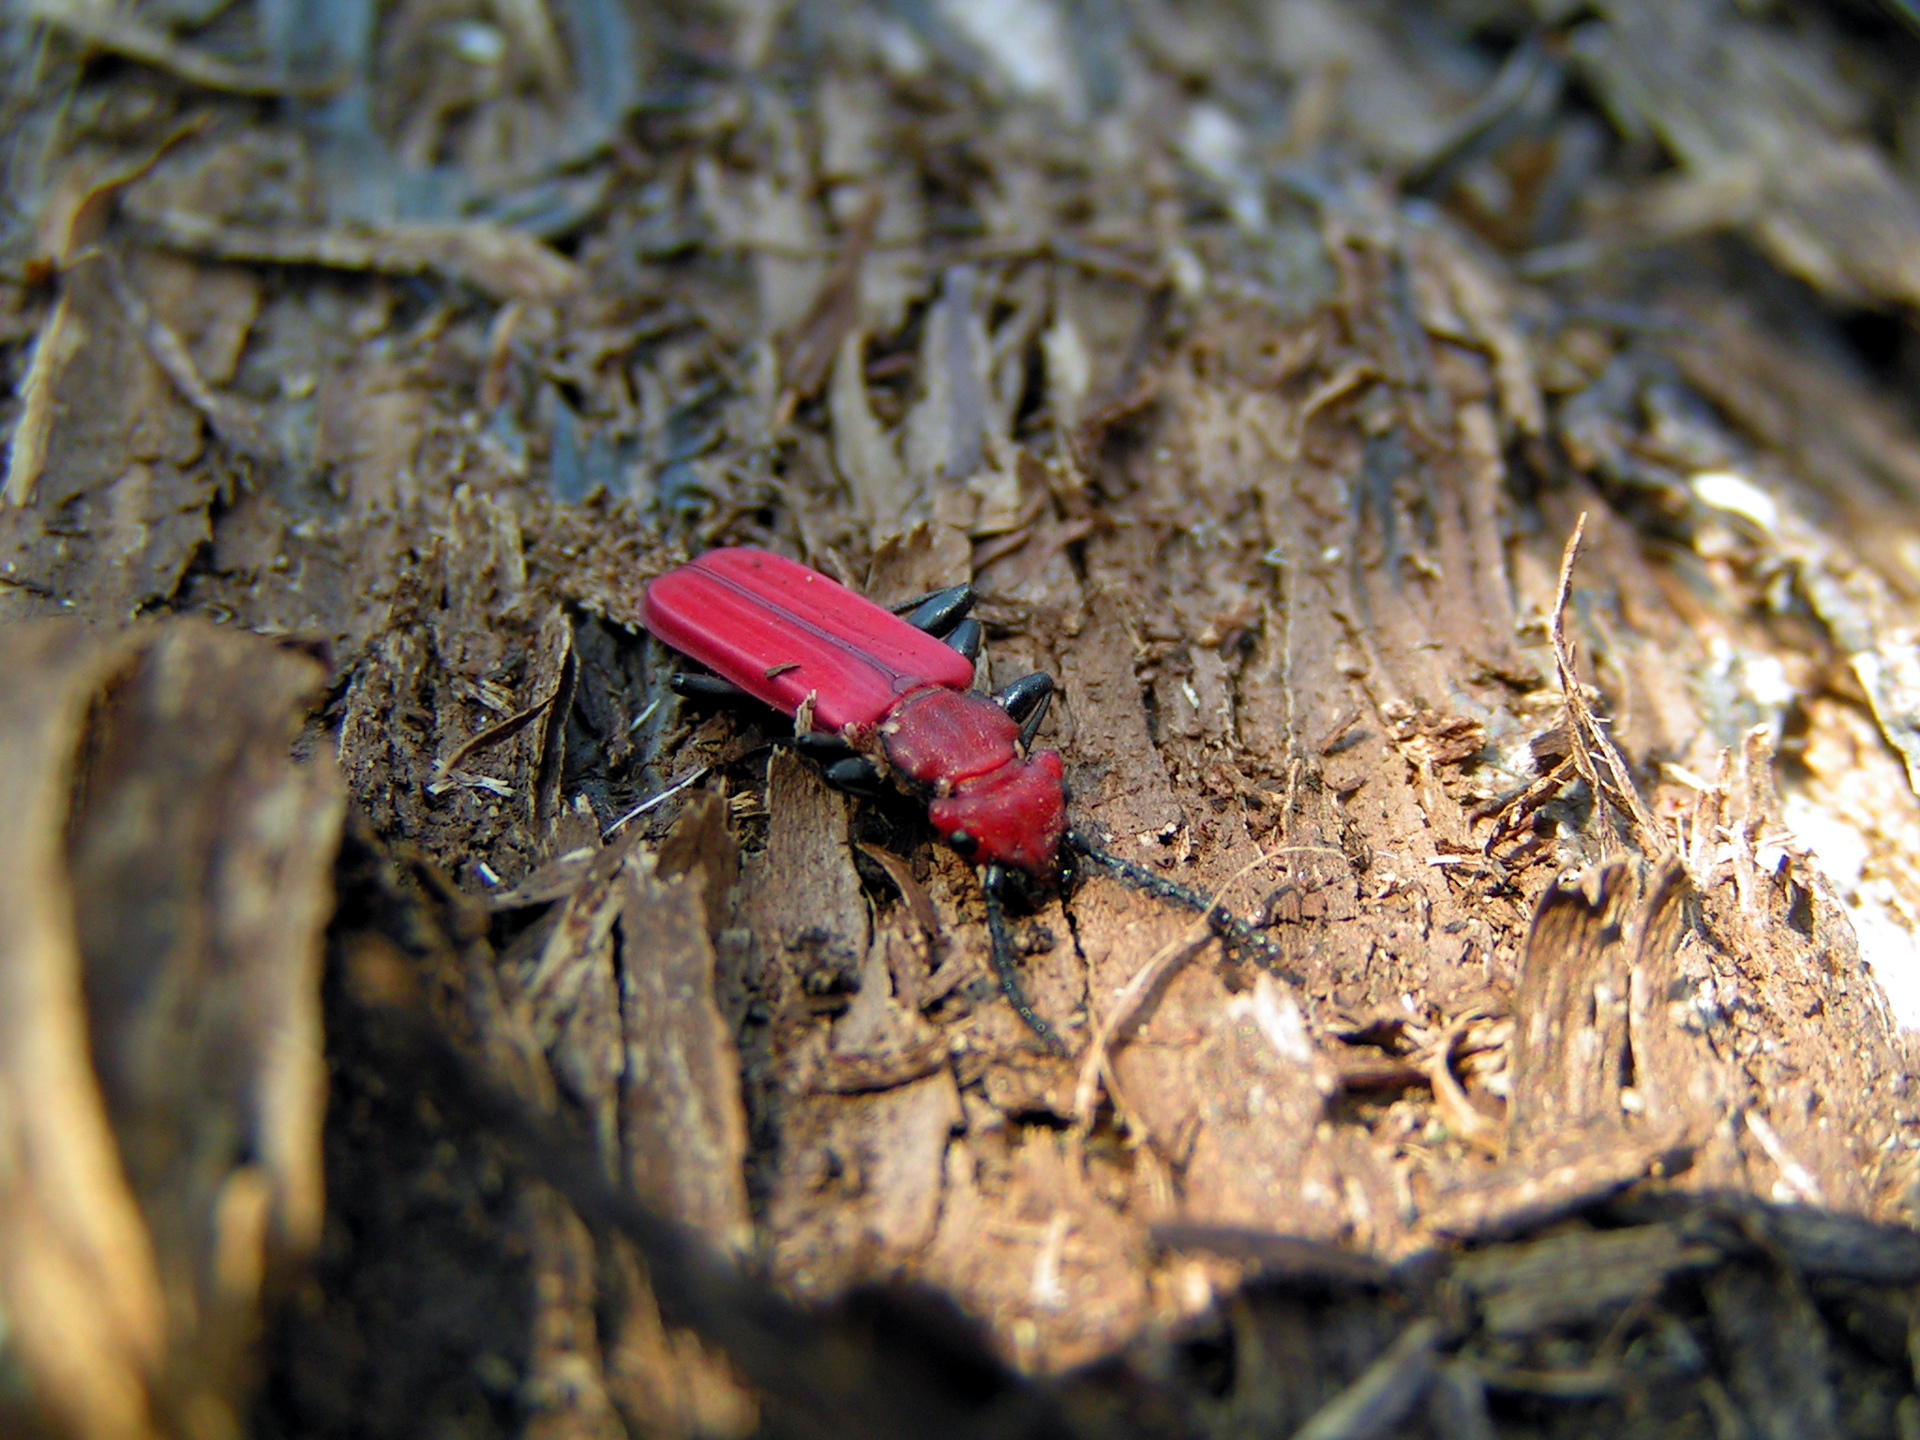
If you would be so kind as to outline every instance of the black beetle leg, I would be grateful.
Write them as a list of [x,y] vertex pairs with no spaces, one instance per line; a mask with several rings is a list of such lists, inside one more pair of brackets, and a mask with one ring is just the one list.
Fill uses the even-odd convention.
[[999,865],[986,867],[982,875],[982,887],[985,900],[993,966],[1002,994],[1025,1024],[1056,1054],[1066,1055],[1070,1053],[1055,1031],[1034,1009],[1026,997],[1014,962],[1010,937],[1007,932],[1002,904],[1002,894],[1006,881],[1005,873]]
[[943,639],[945,644],[971,662],[977,662],[984,642],[984,631],[978,620],[969,617],[959,622]]
[[674,693],[684,698],[714,704],[759,703],[745,691],[718,676],[691,672],[679,672],[671,676],[669,685]]
[[858,755],[851,755],[824,766],[822,773],[825,780],[835,788],[864,797],[872,797],[880,794],[883,787],[879,770],[870,758]]
[[815,731],[794,736],[792,743],[799,752],[824,767],[829,766],[852,757],[855,753],[850,745],[837,734]]
[[1053,677],[1043,672],[1035,672],[1013,682],[995,694],[994,699],[1014,719],[1021,724],[1021,744],[1030,745],[1048,710],[1055,688]]
[[944,637],[967,617],[975,602],[975,593],[970,585],[959,585],[933,593],[898,608],[909,625],[938,637]]

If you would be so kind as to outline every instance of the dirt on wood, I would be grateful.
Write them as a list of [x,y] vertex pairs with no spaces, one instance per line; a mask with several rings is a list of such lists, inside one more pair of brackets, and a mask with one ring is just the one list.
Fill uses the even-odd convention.
[[[0,879],[0,1396],[7,1425],[58,1437],[1166,1436],[1920,1436],[1920,1096],[1920,436],[1912,318],[1920,304],[1920,41],[1907,6],[1792,0],[908,4],[223,5],[32,0],[7,25],[0,341],[12,382],[0,539],[0,790],[14,800]],[[1009,903],[1021,982],[1059,1054],[1000,995],[980,881],[908,797],[851,799],[794,749],[789,716],[683,700],[639,613],[648,580],[721,543],[778,550],[891,605],[964,582],[987,632],[982,689],[1045,670],[1060,686],[1039,738],[1064,756],[1074,830],[1115,862],[1074,857]],[[1140,874],[1225,906],[1258,937],[1218,933]]]

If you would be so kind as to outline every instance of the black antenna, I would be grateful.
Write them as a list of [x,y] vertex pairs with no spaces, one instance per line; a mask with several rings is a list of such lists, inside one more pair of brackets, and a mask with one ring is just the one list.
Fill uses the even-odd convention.
[[1063,844],[1075,854],[1095,864],[1129,886],[1201,914],[1222,941],[1231,959],[1242,962],[1252,959],[1277,972],[1284,967],[1283,957],[1273,943],[1235,914],[1196,891],[1099,848],[1090,838],[1078,831],[1070,831],[1063,837]]

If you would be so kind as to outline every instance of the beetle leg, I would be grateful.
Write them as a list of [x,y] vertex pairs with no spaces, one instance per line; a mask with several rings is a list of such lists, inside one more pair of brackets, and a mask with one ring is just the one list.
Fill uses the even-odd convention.
[[908,603],[897,610],[910,626],[936,636],[945,636],[965,619],[973,607],[976,597],[972,585],[959,585],[942,590]]
[[1007,713],[1021,725],[1021,742],[1023,746],[1030,745],[1047,712],[1055,687],[1052,677],[1044,672],[1035,672],[1013,682],[995,694],[994,699]]
[[978,661],[984,639],[984,630],[977,620],[970,617],[960,621],[950,632],[943,637],[944,643],[971,662]]
[[865,756],[850,755],[823,767],[823,778],[835,788],[862,796],[874,796],[882,791],[881,775],[873,760]]
[[823,767],[851,758],[855,753],[851,746],[839,735],[825,732],[814,731],[794,736],[792,742],[798,751]]
[[1070,1053],[1055,1031],[1033,1008],[1025,995],[1013,957],[1011,940],[1007,932],[1002,904],[1002,892],[1006,883],[1006,875],[1001,866],[995,865],[986,868],[981,877],[991,944],[992,963],[1002,994],[1022,1020],[1055,1054],[1066,1055]]
[[744,703],[754,700],[747,692],[718,676],[691,672],[678,672],[670,678],[669,684],[674,693],[682,697],[715,704],[733,704]]

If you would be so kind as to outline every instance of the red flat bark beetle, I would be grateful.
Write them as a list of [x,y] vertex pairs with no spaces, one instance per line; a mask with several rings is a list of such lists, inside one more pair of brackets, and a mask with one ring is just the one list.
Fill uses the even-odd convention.
[[1100,850],[1066,827],[1064,769],[1058,752],[1031,746],[1056,687],[1045,673],[1030,674],[989,697],[971,689],[983,635],[969,585],[936,592],[895,614],[810,568],[769,552],[741,547],[714,550],[653,580],[644,590],[642,623],[659,640],[713,673],[676,675],[672,686],[681,695],[718,700],[752,698],[804,723],[796,743],[823,763],[828,782],[854,792],[874,792],[889,780],[924,800],[935,832],[958,854],[980,867],[997,978],[1004,994],[1029,1027],[1053,1048],[1064,1050],[1055,1033],[1024,999],[1000,903],[1010,871],[1047,881],[1058,871],[1062,845],[1142,889],[1203,912],[1228,941],[1275,958],[1266,939],[1198,894]]

